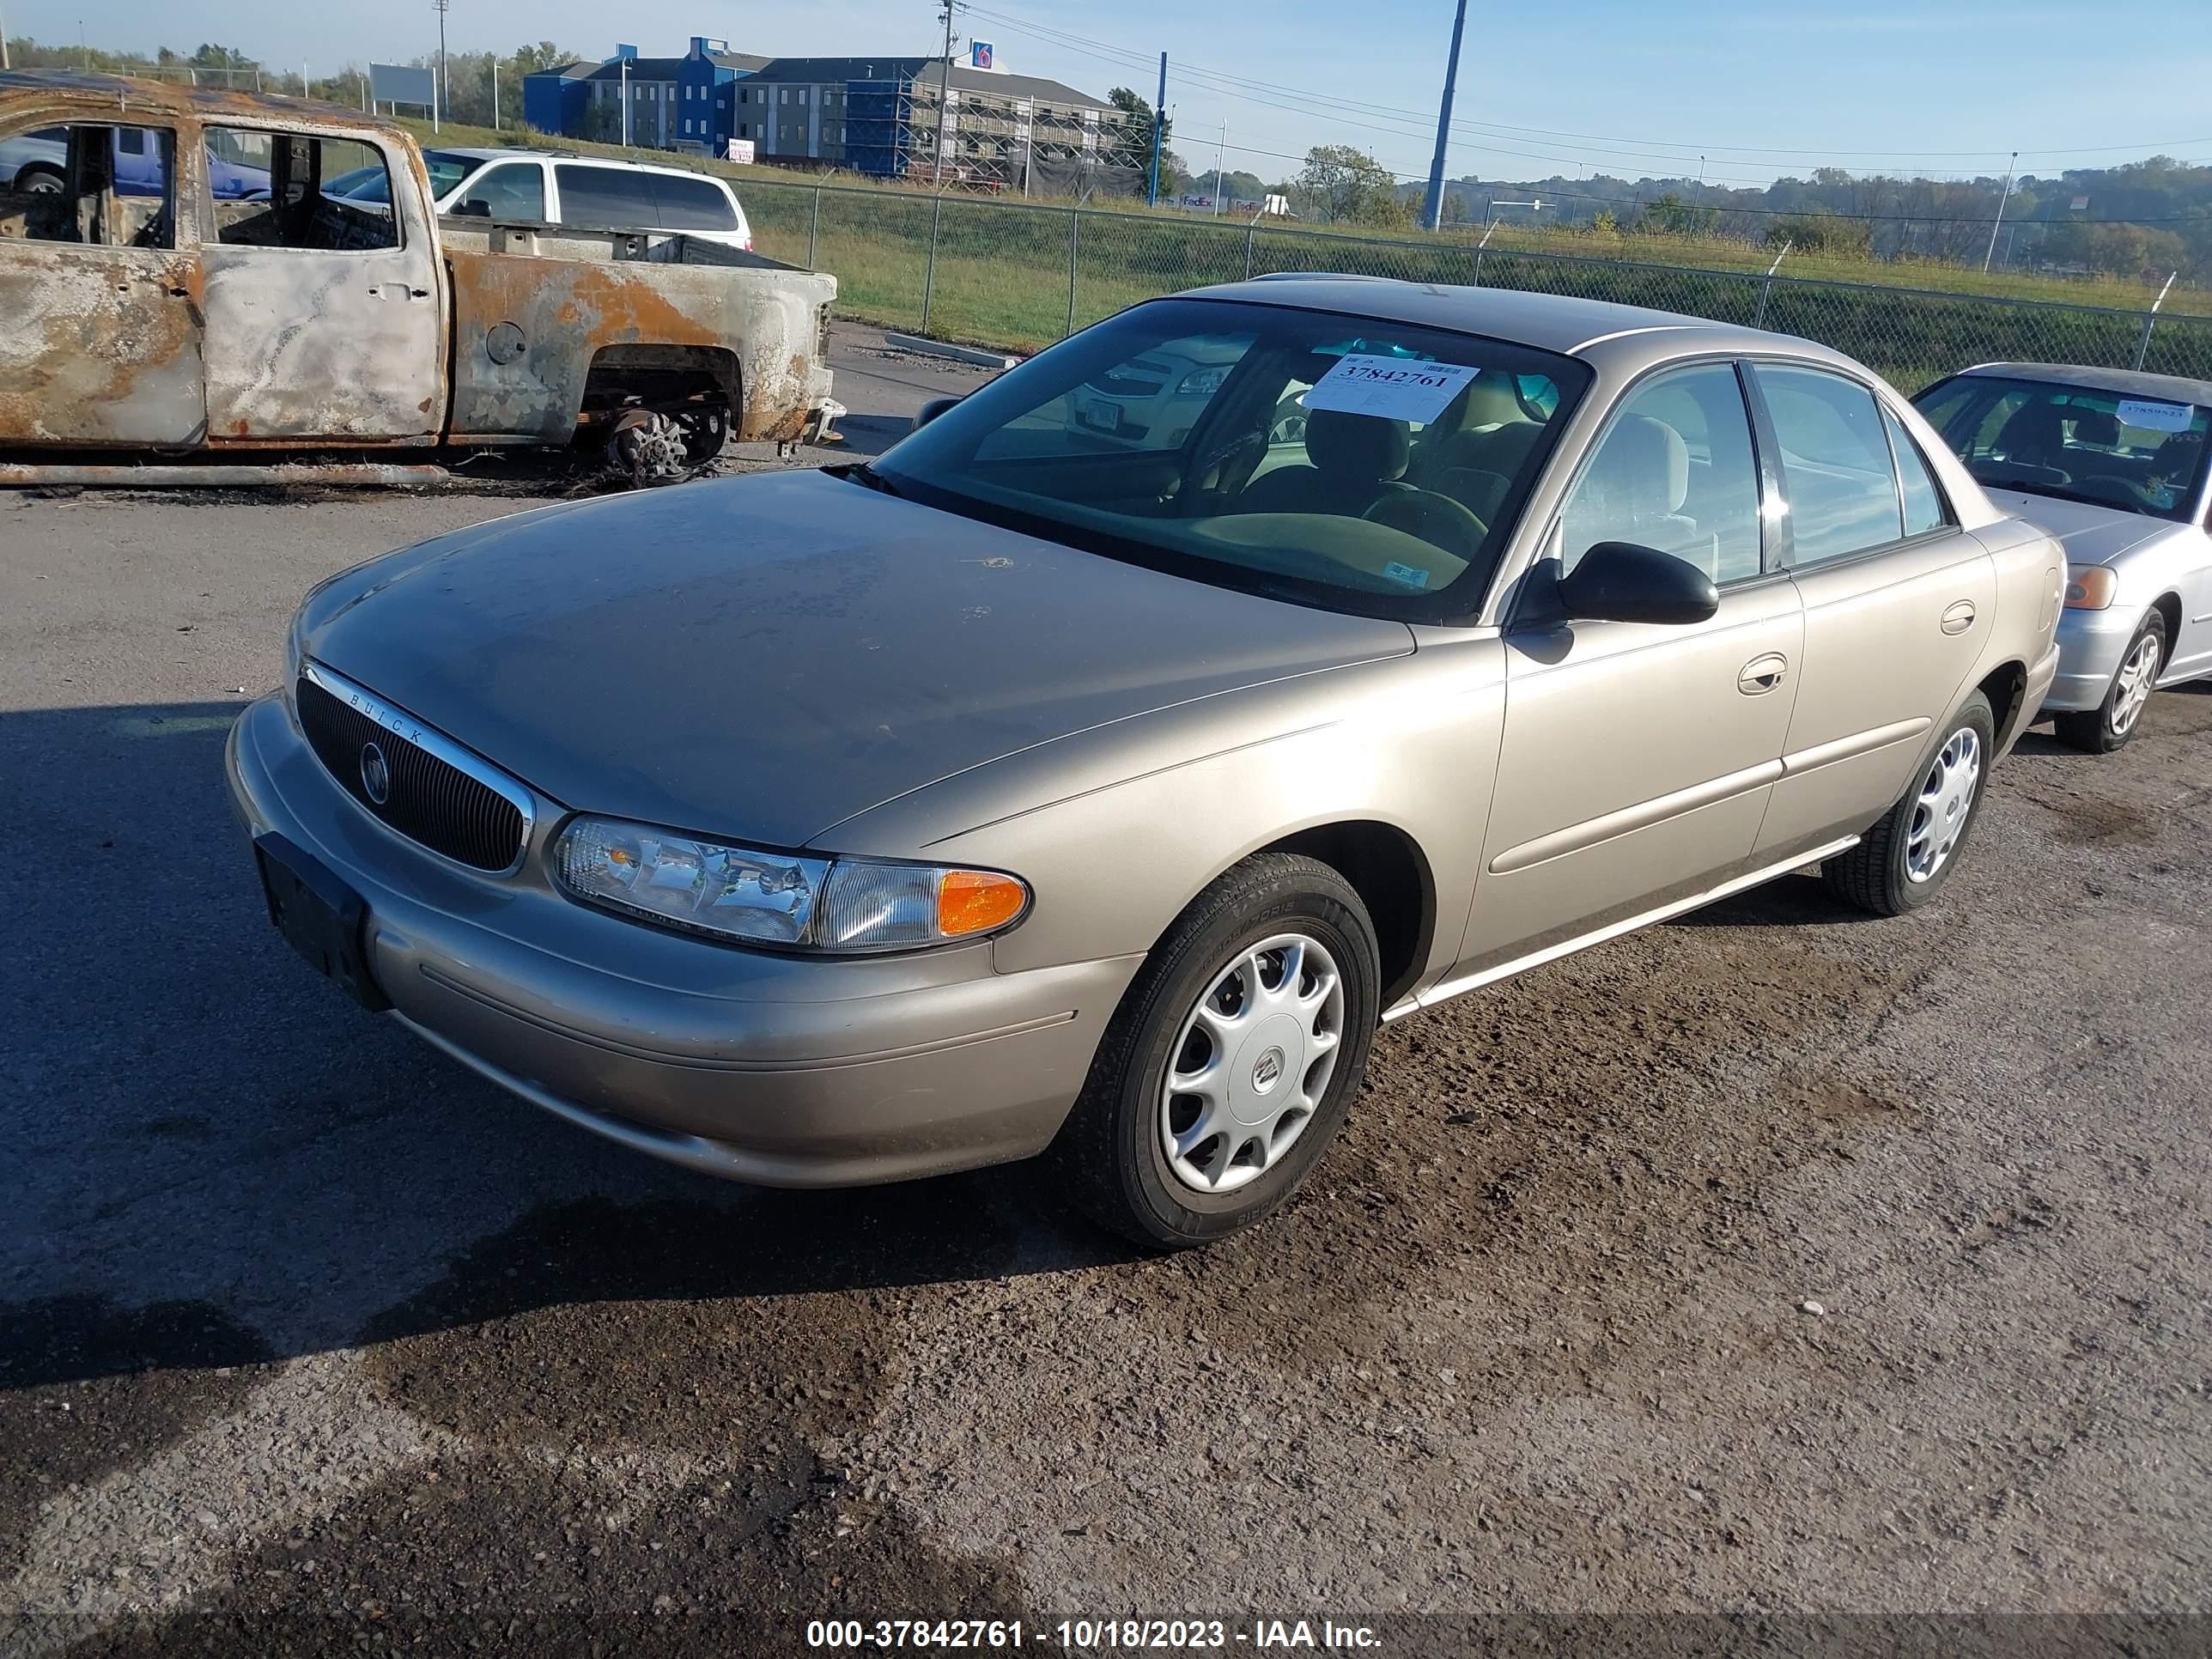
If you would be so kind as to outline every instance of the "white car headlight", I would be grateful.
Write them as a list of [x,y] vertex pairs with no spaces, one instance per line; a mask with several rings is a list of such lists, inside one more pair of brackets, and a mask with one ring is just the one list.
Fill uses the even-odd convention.
[[1011,926],[1027,913],[1030,895],[1025,884],[1004,872],[916,864],[785,854],[714,842],[624,820],[579,816],[562,830],[554,851],[554,866],[561,884],[575,897],[629,915],[728,939],[836,954],[908,950],[981,939]]

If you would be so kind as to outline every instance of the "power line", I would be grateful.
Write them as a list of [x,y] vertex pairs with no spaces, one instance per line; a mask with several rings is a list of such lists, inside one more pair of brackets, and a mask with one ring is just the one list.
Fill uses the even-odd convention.
[[[1590,159],[1477,143],[1474,138],[1508,136],[1571,140],[1570,148],[1591,149],[1595,155],[1686,162],[1691,155],[1715,152],[1749,158],[1761,155],[1814,160],[1840,156],[1887,159],[1995,156],[2008,153],[2002,150],[1832,150],[1651,141],[1471,120],[1453,122],[1452,130],[1467,149],[1532,160],[1591,167]],[[1204,90],[1280,108],[1283,98],[1316,100],[1326,109],[1304,105],[1298,112],[1320,115],[1389,136],[1418,138],[1425,136],[1430,118],[1425,112],[1353,100],[1184,64],[1179,72],[1183,79]],[[1130,68],[1148,68],[1150,60],[1127,49],[976,5],[963,3],[963,10],[1070,51]],[[2067,156],[2185,148],[2209,142],[2204,137],[2148,145],[2135,143],[2023,149],[2021,155]],[[1350,110],[1413,125],[1405,127],[1361,123],[1339,112]],[[1713,181],[1762,184],[1770,180],[1715,173]],[[1632,146],[1624,151],[1606,149],[1613,144]]]

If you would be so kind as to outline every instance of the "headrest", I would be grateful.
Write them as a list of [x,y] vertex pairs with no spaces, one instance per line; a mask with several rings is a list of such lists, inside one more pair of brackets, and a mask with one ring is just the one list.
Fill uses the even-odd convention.
[[2063,438],[2061,413],[2057,405],[2040,398],[2026,403],[2008,418],[1996,437],[1996,446],[2014,459],[2028,454],[2056,452],[2063,447]]
[[1407,469],[1410,453],[1410,432],[1407,422],[1336,410],[1316,410],[1308,416],[1304,442],[1311,464],[1325,473],[1362,482],[1391,482],[1399,479]]
[[2110,448],[2118,447],[2120,435],[2118,423],[2114,414],[2092,409],[2081,409],[2076,411],[2073,434],[2075,441],[2087,445]]
[[1609,478],[1613,498],[1640,514],[1680,512],[1688,492],[1688,454],[1686,442],[1674,427],[1650,416],[1630,415],[1624,417],[1605,441],[1599,464]]

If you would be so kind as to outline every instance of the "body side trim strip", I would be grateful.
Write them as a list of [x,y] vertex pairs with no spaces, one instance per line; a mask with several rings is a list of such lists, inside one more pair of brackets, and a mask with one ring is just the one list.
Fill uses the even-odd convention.
[[1777,758],[1557,830],[1501,852],[1486,866],[1489,874],[1509,873],[1617,838],[1676,816],[1744,794],[1775,781],[1784,775],[1784,763]]

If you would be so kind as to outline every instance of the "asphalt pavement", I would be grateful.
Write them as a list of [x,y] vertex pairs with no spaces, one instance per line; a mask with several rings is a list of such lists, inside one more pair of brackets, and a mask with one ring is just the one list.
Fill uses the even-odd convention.
[[[1063,1216],[1027,1166],[857,1194],[784,1194],[726,1185],[635,1158],[505,1096],[314,977],[271,930],[221,777],[227,723],[278,676],[285,619],[311,582],[366,556],[521,505],[504,495],[0,497],[0,1652],[804,1651],[808,1619],[1017,1619],[1057,1652],[1059,1620],[1194,1616],[1249,1632],[1263,1619],[1377,1622],[1401,1655],[1468,1649],[1447,1617],[1740,1613],[1784,1650],[1869,1615],[2025,1613],[2008,1643],[2205,1609],[2212,1549],[2212,690],[2160,693],[2128,750],[2098,760],[2033,735],[2002,769],[1959,877],[1930,909],[1893,922],[1853,919],[1802,877],[1545,968],[1384,1031],[1349,1127],[1306,1193],[1270,1224],[1200,1255],[1139,1257]],[[983,380],[840,334],[835,358],[853,453],[881,447],[925,398]]]

